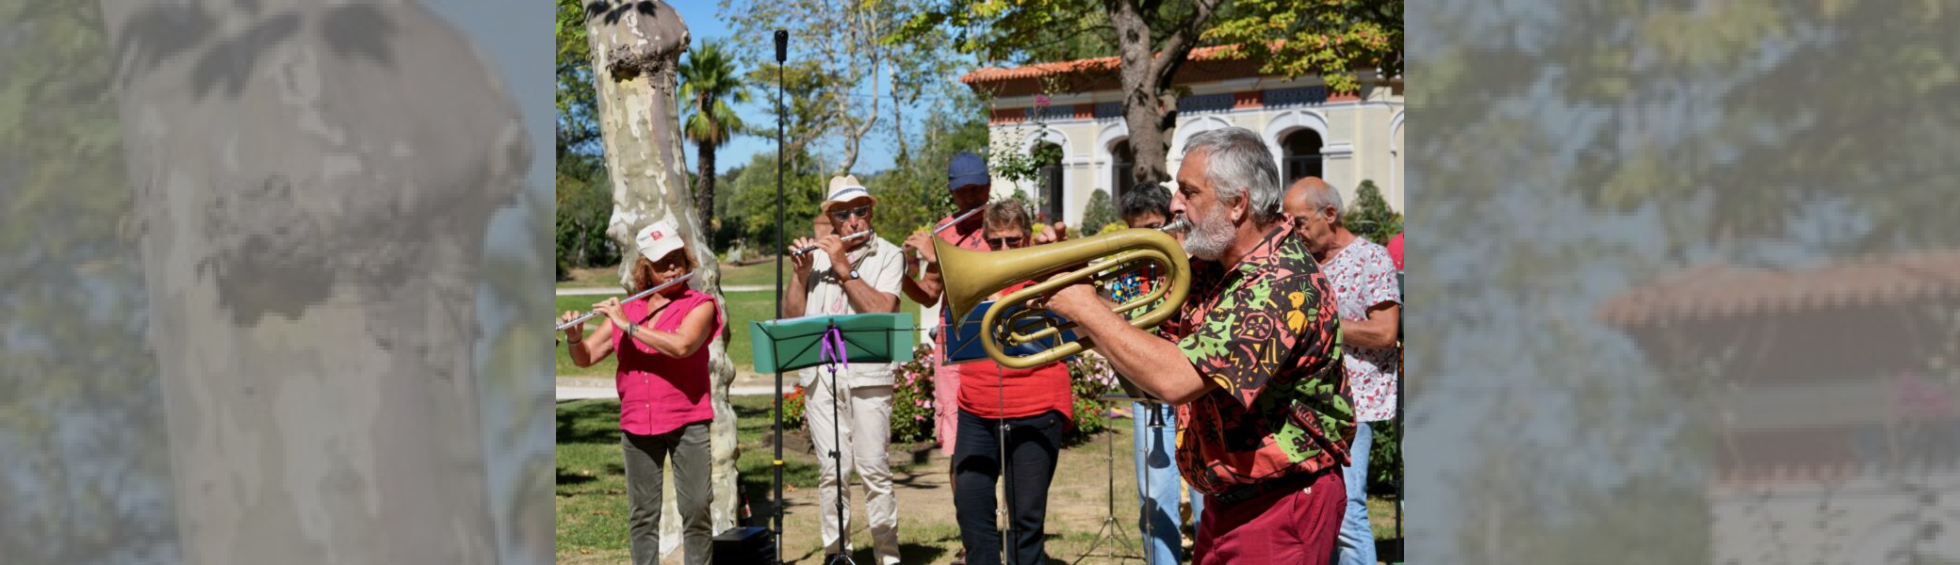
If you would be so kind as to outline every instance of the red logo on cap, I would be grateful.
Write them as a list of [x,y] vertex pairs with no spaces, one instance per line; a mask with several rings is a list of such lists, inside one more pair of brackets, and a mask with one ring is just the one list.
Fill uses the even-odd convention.
[[658,230],[655,230],[650,233],[650,238],[656,240],[661,239],[664,233]]

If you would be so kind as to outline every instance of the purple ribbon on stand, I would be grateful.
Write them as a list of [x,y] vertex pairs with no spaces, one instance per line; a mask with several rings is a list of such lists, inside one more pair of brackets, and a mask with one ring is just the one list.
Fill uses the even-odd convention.
[[819,339],[821,345],[820,356],[820,361],[827,364],[832,362],[841,363],[843,369],[848,370],[848,356],[844,339],[840,328],[832,325]]

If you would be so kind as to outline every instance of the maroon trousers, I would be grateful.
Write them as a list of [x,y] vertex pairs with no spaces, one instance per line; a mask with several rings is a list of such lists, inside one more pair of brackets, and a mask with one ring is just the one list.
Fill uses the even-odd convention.
[[1281,564],[1326,565],[1332,563],[1346,503],[1346,491],[1338,470],[1322,474],[1310,487],[1294,491],[1269,493],[1226,507],[1207,496],[1193,553],[1193,565],[1222,564]]

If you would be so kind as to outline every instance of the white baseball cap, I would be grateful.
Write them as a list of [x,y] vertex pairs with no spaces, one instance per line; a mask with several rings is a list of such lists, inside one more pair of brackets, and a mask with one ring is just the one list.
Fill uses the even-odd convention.
[[669,254],[684,247],[677,224],[670,220],[660,220],[642,229],[636,237],[636,242],[641,255],[652,261],[657,261]]

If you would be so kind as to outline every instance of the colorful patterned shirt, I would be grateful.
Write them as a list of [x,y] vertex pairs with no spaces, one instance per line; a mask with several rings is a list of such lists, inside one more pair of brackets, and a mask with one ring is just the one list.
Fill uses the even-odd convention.
[[[1358,236],[1354,241],[1339,250],[1320,266],[1334,287],[1341,319],[1346,320],[1367,320],[1370,307],[1384,303],[1400,303],[1401,299],[1392,260],[1385,248]],[[1369,422],[1388,420],[1395,416],[1399,357],[1394,348],[1375,348],[1348,344],[1343,346],[1344,364],[1358,421]]]
[[1193,260],[1193,289],[1178,315],[1164,328],[1202,376],[1220,387],[1178,409],[1178,465],[1185,478],[1199,491],[1216,496],[1233,487],[1344,466],[1355,425],[1341,362],[1340,331],[1333,289],[1289,224],[1274,227],[1254,250],[1228,271],[1216,262]]

